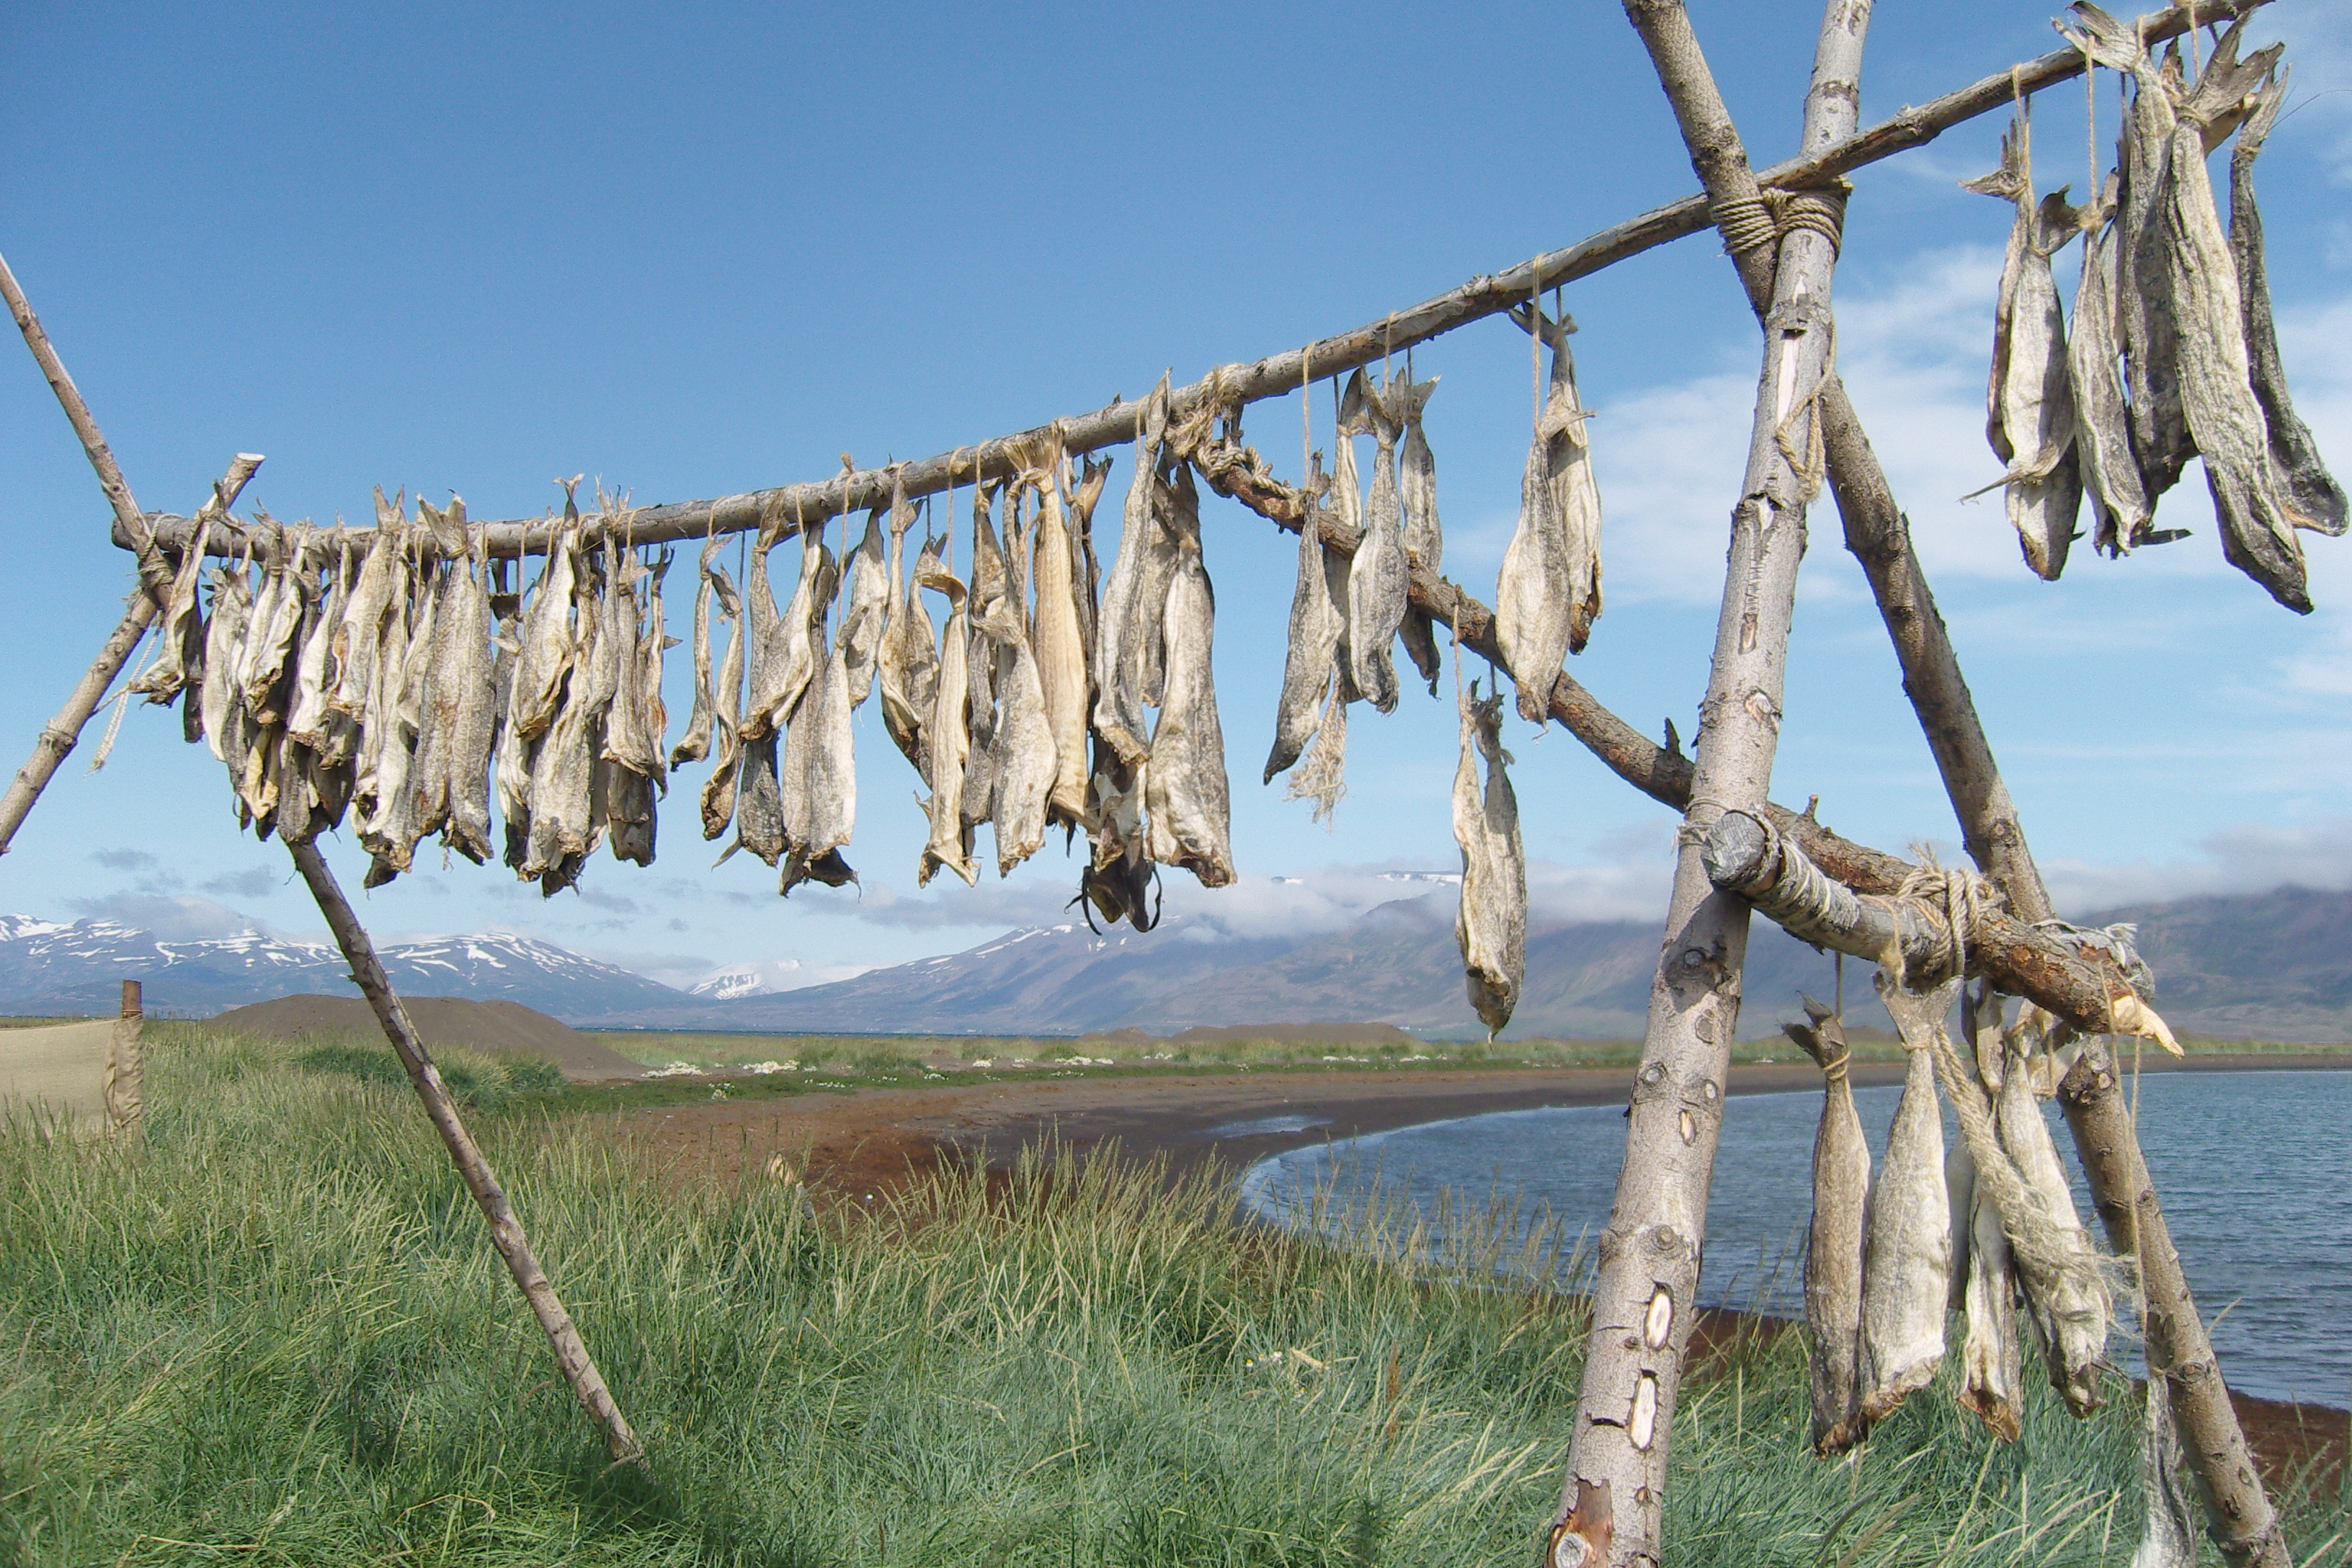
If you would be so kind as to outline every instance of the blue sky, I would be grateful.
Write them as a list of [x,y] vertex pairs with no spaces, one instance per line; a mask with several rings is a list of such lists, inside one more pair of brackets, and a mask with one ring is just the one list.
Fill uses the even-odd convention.
[[[585,471],[646,502],[717,495],[961,446],[1358,324],[1685,193],[1694,181],[1638,45],[1614,3],[1559,5],[1239,7],[1146,15],[1097,8],[411,6],[347,14],[254,7],[15,7],[0,75],[0,241],[149,508],[191,509],[234,450],[269,455],[247,498],[283,518],[366,518],[370,485],[464,497],[476,516],[534,515],[555,499],[550,476]],[[2078,553],[2058,585],[2026,573],[1997,502],[1954,499],[1995,476],[1980,406],[2006,208],[1956,186],[1997,161],[1997,115],[1859,176],[1839,279],[1840,363],[1901,498],[2039,856],[2075,912],[2161,893],[2352,879],[2352,542],[2307,539],[2317,615],[2298,620],[2222,564],[2195,476],[2163,508],[2195,537],[2114,563]],[[1574,672],[1637,725],[1695,730],[1756,367],[1755,326],[1714,244],[1686,239],[1570,289],[1604,500],[1607,611]],[[863,710],[856,889],[773,895],[773,874],[741,858],[716,871],[692,825],[690,769],[650,871],[599,859],[577,895],[545,901],[497,869],[434,864],[366,900],[378,934],[519,929],[683,983],[722,963],[797,963],[803,980],[959,947],[1055,913],[1076,878],[1055,847],[1010,880],[914,891],[918,784]],[[1418,697],[1351,727],[1350,793],[1329,833],[1255,780],[1270,730],[1293,552],[1269,524],[1212,499],[1206,558],[1219,594],[1217,666],[1243,885],[1171,899],[1236,928],[1331,921],[1383,895],[1374,868],[1451,869],[1452,705]],[[221,770],[158,710],[132,710],[104,773],[70,760],[0,870],[0,909],[124,918],[181,931],[318,928],[280,847],[237,837]],[[1804,570],[1776,795],[1886,847],[1955,833],[1875,615],[1825,499]],[[2295,90],[2261,163],[2272,270],[2298,403],[2340,469],[2352,468],[2352,20],[2315,0],[2282,0],[2260,26],[2289,40]],[[28,357],[0,347],[0,535],[17,568],[0,725],[14,763],[118,616],[128,576],[86,464]],[[1512,729],[1537,903],[1559,917],[1661,914],[1670,822],[1563,735]],[[1516,513],[1528,412],[1527,339],[1492,321],[1421,349],[1451,574],[1486,598]],[[1882,7],[1864,74],[1865,121],[2052,47],[2046,5],[2000,0],[1968,9]],[[1691,10],[1759,163],[1792,150],[1811,43],[1811,5],[1702,3]],[[2042,185],[2084,177],[2084,96],[2073,84],[2036,103]],[[1298,467],[1298,407],[1287,399],[1254,407],[1249,430],[1282,473]],[[671,658],[672,713],[687,710],[684,649]],[[2097,103],[2103,144],[2116,126],[2111,79]]]

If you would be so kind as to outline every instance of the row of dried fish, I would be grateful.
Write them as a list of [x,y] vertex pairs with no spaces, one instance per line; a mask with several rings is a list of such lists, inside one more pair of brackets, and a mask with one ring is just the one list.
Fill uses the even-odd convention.
[[[2202,458],[2227,559],[2294,610],[2311,609],[2298,529],[2340,536],[2347,526],[2347,501],[2291,403],[2273,325],[2252,170],[2286,91],[2280,45],[2239,60],[2242,19],[2221,40],[2191,85],[2177,42],[2159,58],[2130,28],[2091,4],[2074,5],[2069,37],[2098,64],[2126,74],[2134,83],[2115,169],[2079,210],[2062,189],[2035,201],[2029,120],[2021,113],[2004,138],[2001,167],[1967,187],[2013,203],[2015,212],[2000,291],[1988,405],[1988,440],[2006,468],[1999,484],[2029,565],[2046,580],[2061,575],[2086,494],[2094,512],[2094,546],[2114,556],[2186,533],[2152,526],[2157,504],[2193,456]],[[2080,234],[2084,241],[2071,338],[2054,281],[2051,258]],[[2225,233],[2204,159],[2234,132],[2229,227]]]
[[[2019,1437],[2023,1355],[2016,1315],[2022,1304],[2052,1384],[2077,1416],[2097,1407],[2111,1310],[2103,1262],[2081,1224],[2039,1100],[2054,1091],[2059,1064],[2048,1019],[2032,1008],[2004,1029],[2000,999],[1980,986],[1961,1008],[1964,1056],[1945,1032],[1959,981],[1917,994],[1883,972],[1877,987],[1900,1031],[1907,1059],[1904,1088],[1875,1180],[1849,1083],[1849,1050],[1840,1017],[1808,997],[1806,1021],[1785,1028],[1822,1068],[1826,1088],[1813,1153],[1813,1201],[1804,1274],[1807,1321],[1811,1331],[1811,1440],[1825,1454],[1847,1449],[1934,1376],[1945,1355],[1947,1311],[1965,1313],[1962,1373],[1954,1397],[2007,1441]],[[1937,1087],[1941,1076],[1964,1135],[1947,1158]]]

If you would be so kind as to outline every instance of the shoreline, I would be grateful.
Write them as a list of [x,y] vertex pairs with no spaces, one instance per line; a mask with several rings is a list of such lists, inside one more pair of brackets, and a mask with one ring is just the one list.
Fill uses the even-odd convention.
[[[801,1180],[824,1205],[864,1205],[944,1166],[969,1163],[1003,1172],[1029,1147],[1056,1140],[1082,1158],[1110,1150],[1135,1161],[1164,1160],[1171,1179],[1211,1170],[1234,1177],[1270,1155],[1322,1142],[1496,1111],[1622,1103],[1631,1076],[1625,1068],[1442,1069],[1397,1074],[1259,1071],[1017,1080],[939,1087],[862,1089],[847,1094],[712,1101],[595,1113],[583,1120],[606,1125],[615,1143],[636,1144],[667,1181],[730,1185],[755,1175]],[[2336,1486],[2352,1442],[2352,1413],[2325,1405],[2290,1403],[2232,1392],[2250,1441],[2272,1482]],[[1810,1062],[1733,1065],[1726,1092],[1739,1096],[1817,1089],[1821,1074]],[[2352,1054],[2320,1058],[2199,1058],[2142,1066],[2163,1071],[2352,1070]],[[1783,1332],[1789,1321],[1720,1310],[1721,1339],[1744,1331]],[[1900,1084],[1902,1063],[1854,1063],[1851,1078],[1856,1088]]]

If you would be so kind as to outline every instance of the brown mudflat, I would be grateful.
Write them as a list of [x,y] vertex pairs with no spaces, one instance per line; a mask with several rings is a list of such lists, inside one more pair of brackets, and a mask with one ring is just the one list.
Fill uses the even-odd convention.
[[[788,1170],[805,1180],[822,1204],[865,1204],[939,1166],[977,1161],[993,1171],[1007,1167],[1024,1147],[1052,1136],[1081,1155],[1112,1146],[1129,1158],[1165,1157],[1172,1172],[1240,1168],[1285,1149],[1382,1130],[1507,1110],[1620,1103],[1627,1097],[1626,1068],[1326,1073],[1255,1071],[1159,1077],[1075,1078],[919,1089],[889,1089],[647,1109],[600,1118],[678,1182],[731,1184],[755,1173]],[[2348,1445],[2347,1411],[2233,1395],[2249,1438],[2271,1484],[2278,1489],[2337,1487]],[[1728,1092],[1748,1094],[1818,1089],[1819,1073],[1809,1062],[1733,1067]],[[1780,1333],[1793,1324],[1710,1310],[1698,1352],[1723,1352],[1744,1335]],[[2342,1059],[2200,1058],[2191,1069],[2344,1066]],[[1855,1063],[1856,1086],[1900,1083],[1901,1063]]]
[[[548,1016],[512,1001],[405,996],[401,999],[427,1048],[457,1047],[496,1056],[539,1057],[553,1063],[568,1081],[587,1082],[640,1078],[645,1068],[604,1045]],[[354,1037],[380,1044],[382,1030],[369,1005],[361,998],[298,994],[234,1009],[211,1019],[212,1026],[257,1038],[292,1042],[340,1040]]]

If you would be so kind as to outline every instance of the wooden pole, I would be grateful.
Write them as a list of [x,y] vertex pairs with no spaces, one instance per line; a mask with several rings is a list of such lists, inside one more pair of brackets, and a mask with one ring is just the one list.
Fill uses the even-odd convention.
[[541,1268],[505,1192],[467,1128],[357,918],[315,843],[288,844],[295,863],[329,924],[341,951],[463,1179],[489,1224],[494,1243],[547,1336],[559,1366],[583,1409],[604,1435],[614,1463],[644,1463],[642,1444],[615,1403],[571,1318]]
[[[2167,1367],[2185,1452],[2216,1540],[2231,1563],[2288,1568],[2289,1560],[2162,1215],[2133,1127],[2113,1089],[2116,1074],[2102,1034],[2117,1031],[2112,1026],[2084,1026],[2084,1046],[2061,1092],[2094,1200],[2114,1249],[2130,1254],[2146,1243],[2153,1268],[2143,1267],[2150,1368]],[[1969,854],[2009,900],[2011,921],[2026,925],[2054,919],[2054,910],[1914,548],[1909,529],[1842,384],[1833,382],[1822,401],[1824,449],[1849,550],[1864,567],[1904,672],[1904,686],[1939,769]],[[1695,51],[1660,72],[1705,186],[1718,204],[1759,194],[1714,80]],[[1734,257],[1750,300],[1761,312],[1772,279],[1750,254]],[[1995,973],[1995,985],[2009,994],[2033,996],[2013,975]]]
[[[1709,883],[1700,849],[1706,831],[1725,810],[1764,807],[1776,749],[1798,566],[1804,547],[1806,508],[1821,477],[1811,470],[1820,393],[1829,371],[1835,239],[1811,227],[1792,227],[1775,240],[1768,219],[1761,238],[1779,252],[1748,464],[1733,520],[1722,606],[1675,880],[1612,1218],[1601,1240],[1582,1387],[1548,1561],[1557,1568],[1662,1564],[1662,1505],[1682,1362],[1694,1321],[1708,1192],[1721,1120],[1729,1048],[1736,1033],[1749,906]],[[1801,144],[1814,153],[1853,132],[1867,0],[1832,0],[1822,19]],[[1665,69],[1663,47],[1697,49],[1678,0],[1626,0],[1628,16]]]
[[5,258],[0,256],[0,297],[5,299],[23,337],[68,416],[114,511],[117,528],[137,557],[142,587],[158,612],[167,601],[172,583],[170,567],[158,552],[150,524],[138,507],[108,444]]
[[[1246,404],[1297,392],[1309,367],[1317,377],[1340,374],[1525,303],[1531,296],[1711,226],[1708,199],[1700,195],[1683,198],[1497,273],[1475,277],[1453,290],[1346,332],[1247,363],[1233,364],[1170,394],[1170,418],[1178,420],[1214,396]],[[1072,457],[1132,440],[1139,403],[1117,402],[1089,413],[893,468],[853,470],[814,482],[634,510],[628,513],[628,537],[638,544],[702,539],[709,532],[746,532],[779,517],[786,532],[890,501],[897,485],[909,500],[1013,473],[1013,448],[1050,433]],[[1931,141],[1942,131],[2011,104],[2016,91],[2031,92],[2081,75],[2082,52],[2067,47],[1997,73],[1861,132],[1818,146],[1762,172],[1760,182],[1774,188],[1806,189]],[[2134,24],[2151,44],[2254,9],[2268,0],[2199,0],[2147,14]],[[509,557],[546,549],[551,532],[543,518],[484,523],[487,553]],[[192,531],[191,520],[159,513],[151,520],[160,542],[175,551]],[[210,553],[233,553],[243,538],[238,525],[224,521],[205,531]],[[130,544],[132,535],[119,527],[118,543]]]
[[142,982],[134,980],[121,982],[120,1015],[111,1039],[104,1074],[102,1093],[110,1131],[119,1135],[135,1135],[143,1118],[143,1004]]
[[[5,854],[32,807],[78,739],[157,614],[155,601],[142,590],[134,593],[129,610],[69,695],[65,706],[41,732],[31,753],[0,797],[0,854]],[[198,517],[224,516],[264,458],[255,454],[237,454]]]

